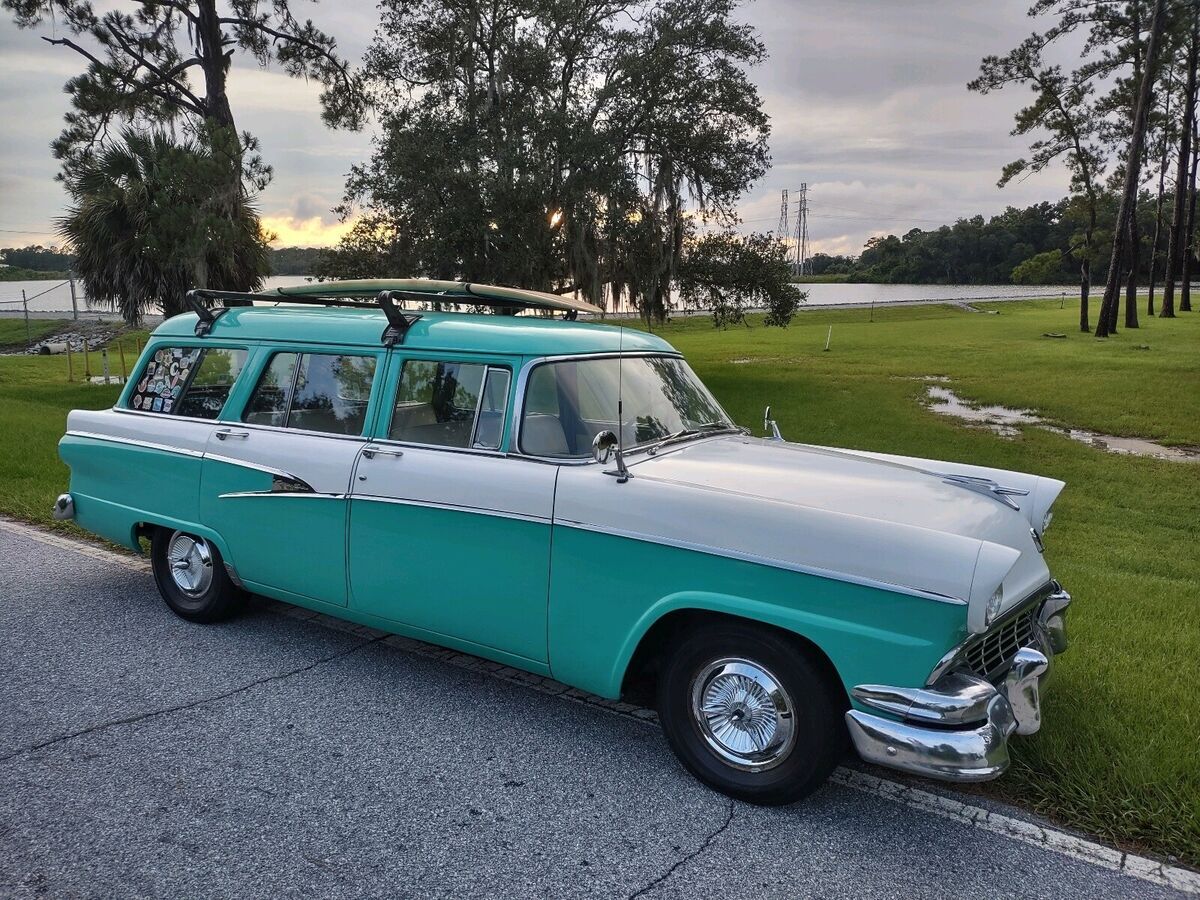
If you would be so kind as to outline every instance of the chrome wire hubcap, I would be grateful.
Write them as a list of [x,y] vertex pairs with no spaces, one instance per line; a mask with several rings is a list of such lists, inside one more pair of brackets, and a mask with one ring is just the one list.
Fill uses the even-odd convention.
[[791,750],[795,737],[794,708],[791,699],[778,680],[764,667],[745,659],[727,658],[715,661],[701,670],[691,684],[691,710],[694,722],[710,748],[728,764],[749,771],[763,771],[779,764]]
[[169,541],[166,555],[172,578],[179,589],[188,595],[202,595],[207,591],[212,582],[213,575],[211,551],[206,541],[176,530]]

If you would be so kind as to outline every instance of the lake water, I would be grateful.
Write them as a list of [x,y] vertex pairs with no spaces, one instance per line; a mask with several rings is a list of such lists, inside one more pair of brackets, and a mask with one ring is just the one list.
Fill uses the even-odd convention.
[[[885,304],[906,302],[1005,299],[1024,297],[1056,297],[1065,295],[1068,301],[1077,296],[1077,288],[1060,286],[877,284],[811,284],[801,286],[808,295],[807,306],[834,306],[846,304]],[[72,308],[69,284],[50,281],[26,281],[22,282],[0,282],[0,312],[22,312],[21,294],[23,289],[29,299],[30,312],[70,312]],[[307,283],[305,276],[275,276],[266,280],[266,289]],[[80,312],[87,310],[81,287],[77,281],[77,301]]]

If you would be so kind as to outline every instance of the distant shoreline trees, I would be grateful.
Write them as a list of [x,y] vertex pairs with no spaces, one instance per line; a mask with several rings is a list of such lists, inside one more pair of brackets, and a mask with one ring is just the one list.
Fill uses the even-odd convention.
[[[1195,254],[1196,142],[1197,67],[1200,56],[1200,1],[1188,0],[1035,0],[1028,14],[1052,19],[1043,33],[1035,33],[1006,55],[984,57],[980,74],[967,88],[983,93],[1018,85],[1032,89],[1035,99],[1016,114],[1013,134],[1031,136],[1030,155],[1006,165],[1000,180],[1001,187],[1018,173],[1043,170],[1053,160],[1063,160],[1071,174],[1071,203],[1083,209],[1085,223],[1078,241],[1066,251],[1080,266],[1080,330],[1089,332],[1089,298],[1094,264],[1107,256],[1103,298],[1095,330],[1097,338],[1116,333],[1121,289],[1126,293],[1125,327],[1138,328],[1136,286],[1143,276],[1143,236],[1154,234],[1149,250],[1149,314],[1154,314],[1154,286],[1159,269],[1165,198],[1170,200],[1161,317],[1175,316],[1175,282],[1180,282],[1180,311],[1190,310],[1190,280]],[[1069,72],[1043,61],[1047,50],[1066,36],[1082,37],[1081,65]],[[1148,231],[1143,216],[1146,195],[1142,184],[1158,177],[1155,213]],[[1110,195],[1114,207],[1103,241],[1098,230],[1102,190]],[[1174,164],[1173,191],[1167,180]]]

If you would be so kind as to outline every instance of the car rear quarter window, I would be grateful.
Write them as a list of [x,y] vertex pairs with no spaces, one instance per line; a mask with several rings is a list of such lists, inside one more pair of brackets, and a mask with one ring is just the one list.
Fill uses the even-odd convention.
[[363,432],[376,366],[375,357],[337,354],[276,353],[264,371],[246,407],[243,420],[249,423],[336,434],[359,435]]
[[164,347],[156,348],[141,373],[128,402],[128,408],[138,411],[205,419],[217,419],[247,359],[247,351],[243,349],[212,347]]

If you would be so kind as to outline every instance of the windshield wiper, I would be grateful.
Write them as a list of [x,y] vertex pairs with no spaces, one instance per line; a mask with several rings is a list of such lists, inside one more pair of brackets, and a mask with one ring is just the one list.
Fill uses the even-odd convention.
[[735,431],[734,427],[724,422],[706,422],[693,427],[681,429],[662,438],[650,447],[648,453],[653,456],[664,446],[705,433],[710,433],[718,431]]

